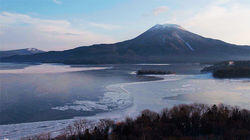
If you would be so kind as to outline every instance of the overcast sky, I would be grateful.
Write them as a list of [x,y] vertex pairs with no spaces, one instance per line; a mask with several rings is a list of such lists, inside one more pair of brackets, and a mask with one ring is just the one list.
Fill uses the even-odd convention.
[[99,43],[112,43],[133,38],[156,24],[162,24],[167,23],[178,24],[190,31],[199,34],[203,36],[222,40],[230,43],[250,45],[250,0],[0,0],[0,50],[6,50],[26,48],[36,48],[44,50],[61,50]]

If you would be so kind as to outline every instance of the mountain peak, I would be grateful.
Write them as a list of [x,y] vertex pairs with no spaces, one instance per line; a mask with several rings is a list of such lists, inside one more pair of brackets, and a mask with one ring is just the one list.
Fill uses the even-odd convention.
[[0,53],[0,62],[32,62],[55,63],[78,64],[108,64],[131,63],[160,63],[199,62],[215,62],[229,60],[246,60],[250,59],[250,49],[246,47],[229,44],[222,41],[203,37],[183,29],[181,26],[174,24],[164,24],[162,25],[158,24],[133,39],[112,44],[103,44],[83,47],[84,46],[69,50],[61,51],[47,52],[40,54],[33,55],[31,52],[22,50],[12,52],[4,55]]
[[150,29],[151,30],[155,30],[168,29],[177,29],[186,30],[180,26],[176,24],[157,24]]
[[34,48],[27,48],[24,50],[26,50],[33,53],[39,53],[44,52],[44,51]]
[[30,55],[34,54],[43,53],[44,51],[34,48],[24,48],[26,49],[22,49],[12,50],[0,51],[0,58],[13,56],[16,55]]

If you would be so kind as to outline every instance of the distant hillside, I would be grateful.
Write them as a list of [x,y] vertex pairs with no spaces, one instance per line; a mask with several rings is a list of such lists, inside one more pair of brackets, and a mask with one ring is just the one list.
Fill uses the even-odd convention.
[[25,48],[27,49],[12,50],[4,51],[0,51],[0,58],[13,56],[16,55],[29,55],[41,53],[45,52],[34,48]]
[[240,46],[213,39],[203,37],[196,34],[190,32],[177,25],[173,24],[165,24],[163,25],[156,25],[137,37],[133,39],[113,44],[101,44],[89,46],[79,47],[74,49],[62,51],[53,51],[45,53],[25,56],[15,56],[4,58],[3,57],[2,61],[7,62],[55,62],[59,63],[80,64],[89,64],[112,63],[153,63],[186,62],[211,62],[229,60],[250,60],[250,46]]
[[206,67],[200,72],[212,72],[214,77],[217,78],[249,78],[250,76],[250,61],[228,61],[224,62],[218,63],[208,67]]

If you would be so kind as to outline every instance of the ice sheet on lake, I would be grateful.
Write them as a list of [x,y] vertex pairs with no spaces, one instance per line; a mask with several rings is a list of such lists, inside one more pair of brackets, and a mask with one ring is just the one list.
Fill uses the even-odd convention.
[[73,109],[73,110],[82,111],[93,111],[98,110],[109,111],[117,109],[123,109],[133,104],[133,100],[129,92],[126,91],[123,87],[124,84],[113,84],[115,85],[110,85],[106,87],[106,92],[105,92],[103,97],[98,101],[81,101],[77,100],[72,103],[73,104],[68,104],[63,106],[53,107],[52,109],[60,110],[63,111]]
[[97,70],[110,69],[110,67],[72,67],[68,65],[62,65],[56,64],[58,65],[52,64],[43,64],[39,65],[32,65],[28,67],[22,68],[24,69],[8,69],[0,70],[0,75],[1,73],[8,74],[23,74],[27,73],[30,74],[49,73],[58,73],[69,72],[82,71]]
[[72,103],[74,104],[71,105],[67,105],[63,106],[53,107],[52,109],[64,111],[66,110],[70,110],[85,111],[103,110],[108,110],[108,107],[105,105],[100,104],[92,101],[78,101],[78,100]]
[[136,65],[149,66],[167,66],[172,64],[150,64],[144,63],[146,64],[133,64]]

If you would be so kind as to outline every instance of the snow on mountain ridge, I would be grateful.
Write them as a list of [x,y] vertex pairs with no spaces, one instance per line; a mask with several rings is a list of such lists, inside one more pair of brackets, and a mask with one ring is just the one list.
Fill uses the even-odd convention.
[[186,30],[180,26],[176,24],[157,24],[150,29],[151,30],[153,31],[154,30],[166,29],[173,28],[177,29]]
[[194,50],[190,44],[183,39],[176,33],[175,36],[183,42],[184,42],[187,47],[192,51],[194,51]]
[[26,50],[30,51],[31,52],[39,52],[41,51],[35,48],[27,48]]

